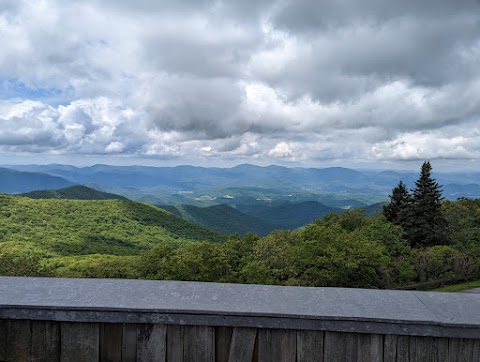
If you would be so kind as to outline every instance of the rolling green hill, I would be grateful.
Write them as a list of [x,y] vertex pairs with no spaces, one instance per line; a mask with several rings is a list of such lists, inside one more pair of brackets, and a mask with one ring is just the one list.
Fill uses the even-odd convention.
[[266,235],[275,229],[275,227],[258,218],[245,214],[225,204],[206,207],[198,207],[191,205],[166,205],[161,207],[185,219],[226,234],[238,234],[242,236],[249,232],[255,233],[262,236]]
[[129,200],[122,196],[118,195],[95,190],[95,189],[80,185],[54,190],[44,190],[34,191],[22,194],[20,196],[36,199],[65,199],[88,200],[112,200],[110,199]]
[[192,223],[154,206],[125,200],[97,200],[93,201],[49,199],[32,199],[18,196],[0,195],[0,254],[3,252],[44,257],[99,254],[118,255],[135,255],[158,244],[189,244],[199,241],[208,240],[216,243],[225,240],[225,236],[217,232]]

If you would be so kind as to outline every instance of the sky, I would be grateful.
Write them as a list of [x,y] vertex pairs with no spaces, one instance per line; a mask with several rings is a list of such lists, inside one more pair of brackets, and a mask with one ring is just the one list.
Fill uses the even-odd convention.
[[164,1],[154,0],[68,0],[0,0],[0,163],[128,164],[163,165],[187,164],[228,167],[243,163],[317,167],[333,165],[362,168],[417,168],[427,159],[442,169],[474,169],[480,167],[480,0],[344,0],[328,1],[306,0],[245,0],[241,1],[189,0]]

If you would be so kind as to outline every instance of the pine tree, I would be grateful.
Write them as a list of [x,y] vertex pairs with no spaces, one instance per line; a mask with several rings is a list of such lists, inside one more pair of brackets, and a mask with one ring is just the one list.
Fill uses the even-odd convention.
[[400,181],[397,187],[392,190],[392,195],[390,195],[390,203],[384,206],[383,212],[387,220],[394,223],[404,227],[404,220],[409,208],[411,205],[412,199],[404,183]]
[[443,199],[440,185],[431,176],[431,172],[432,168],[430,162],[426,161],[422,166],[420,177],[415,183],[415,189],[413,189],[412,202],[407,217],[410,225],[405,228],[407,238],[414,247],[440,245],[448,243],[448,239],[446,231],[446,221],[441,211],[441,204]]

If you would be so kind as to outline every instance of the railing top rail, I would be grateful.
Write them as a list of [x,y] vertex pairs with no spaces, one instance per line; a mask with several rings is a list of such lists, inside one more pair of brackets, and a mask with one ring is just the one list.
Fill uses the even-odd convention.
[[[392,328],[391,334],[414,327],[422,331],[414,334],[429,335],[427,330],[435,330],[431,335],[450,335],[439,330],[453,329],[466,331],[463,335],[480,337],[480,295],[472,294],[338,288],[316,288],[190,282],[107,279],[74,279],[18,277],[0,277],[0,318],[71,320],[94,320],[113,322],[134,322],[136,317],[140,323],[155,322],[190,324],[194,323],[220,325],[268,326],[276,328],[324,329],[333,324],[343,325],[339,330],[352,328],[356,331],[383,333],[380,325]],[[102,320],[102,313],[107,317]]]

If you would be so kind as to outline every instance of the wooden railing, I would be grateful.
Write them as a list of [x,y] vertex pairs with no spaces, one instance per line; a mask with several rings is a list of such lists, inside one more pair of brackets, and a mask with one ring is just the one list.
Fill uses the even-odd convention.
[[312,288],[164,281],[0,277],[0,361],[285,361],[480,361],[480,295],[453,293],[439,293],[331,288]]

